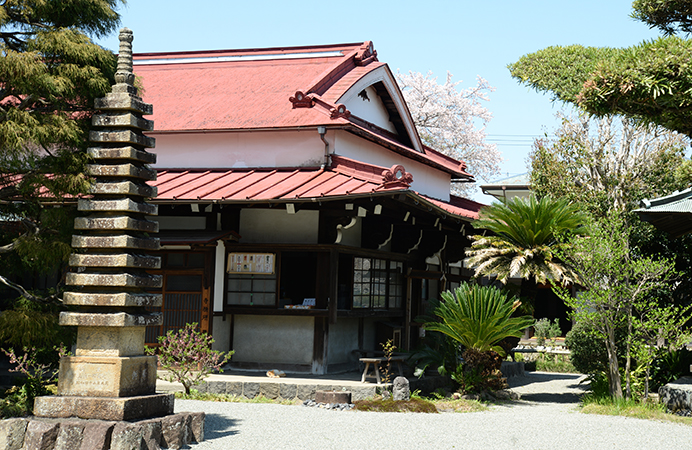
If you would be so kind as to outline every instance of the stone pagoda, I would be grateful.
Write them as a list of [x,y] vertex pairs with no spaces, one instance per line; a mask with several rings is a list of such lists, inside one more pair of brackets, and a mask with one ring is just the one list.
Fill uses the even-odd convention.
[[145,270],[160,268],[160,258],[143,254],[159,248],[159,239],[149,236],[158,232],[158,224],[145,218],[157,214],[157,206],[147,203],[146,198],[157,196],[157,189],[145,183],[156,179],[156,172],[146,165],[156,162],[156,155],[145,150],[154,147],[155,141],[142,133],[153,129],[153,121],[141,117],[153,113],[152,105],[144,103],[137,94],[132,69],[132,32],[125,28],[121,30],[116,83],[108,95],[95,101],[96,114],[93,118],[90,139],[93,145],[88,152],[94,163],[88,166],[88,173],[95,178],[90,198],[78,200],[78,209],[89,215],[75,219],[75,228],[83,233],[73,236],[72,245],[75,252],[70,258],[70,264],[74,269],[66,278],[71,291],[64,294],[64,304],[76,306],[76,312],[61,312],[59,324],[78,327],[75,355],[61,358],[57,396],[36,398],[34,410],[35,416],[56,418],[71,417],[108,420],[135,420],[173,414],[173,394],[156,394],[156,357],[145,355],[145,326],[162,324],[162,314],[146,312],[145,306],[161,306],[162,297],[142,290],[161,287],[161,277],[147,274]]

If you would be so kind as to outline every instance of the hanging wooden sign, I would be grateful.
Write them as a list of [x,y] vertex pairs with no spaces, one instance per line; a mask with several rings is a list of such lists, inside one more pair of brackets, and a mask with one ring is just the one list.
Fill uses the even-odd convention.
[[228,257],[227,270],[228,273],[237,274],[273,274],[275,270],[275,254],[271,253],[229,253]]

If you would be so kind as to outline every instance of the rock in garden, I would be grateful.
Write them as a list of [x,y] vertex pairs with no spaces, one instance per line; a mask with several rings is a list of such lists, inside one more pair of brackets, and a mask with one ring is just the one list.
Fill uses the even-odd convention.
[[661,403],[665,404],[668,409],[674,412],[678,410],[687,410],[692,409],[692,377],[686,376],[659,388],[659,394]]

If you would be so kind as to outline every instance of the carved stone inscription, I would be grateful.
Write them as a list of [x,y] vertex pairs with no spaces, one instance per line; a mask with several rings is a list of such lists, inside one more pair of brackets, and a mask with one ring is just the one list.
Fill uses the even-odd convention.
[[138,356],[134,357],[114,358],[80,357],[67,357],[61,359],[60,368],[61,375],[58,386],[58,394],[63,395],[108,397],[118,397],[136,395],[146,395],[155,393],[156,375],[156,358],[152,356]]

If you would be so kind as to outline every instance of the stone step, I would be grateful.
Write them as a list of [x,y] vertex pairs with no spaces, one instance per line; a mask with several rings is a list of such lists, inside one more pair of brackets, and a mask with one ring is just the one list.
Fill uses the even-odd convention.
[[154,215],[158,215],[158,206],[153,204],[138,202],[128,198],[113,200],[92,200],[80,199],[78,202],[78,210],[85,212],[124,212],[136,214]]
[[89,136],[89,141],[96,143],[101,143],[105,142],[112,143],[136,145],[148,148],[152,148],[155,147],[155,139],[131,130],[121,130],[107,129],[109,130],[90,131]]
[[156,256],[144,255],[122,254],[71,254],[69,260],[69,265],[75,267],[119,267],[123,268],[128,267],[132,268],[153,269],[159,269],[161,264],[161,258]]
[[112,148],[92,147],[88,148],[87,152],[89,156],[96,160],[103,159],[127,159],[149,164],[153,164],[157,161],[156,154],[140,150],[130,146],[124,146],[126,147]]
[[163,277],[159,275],[137,275],[126,273],[101,274],[83,273],[79,273],[69,272],[66,277],[66,284],[72,286],[120,287],[141,288],[161,288]]
[[128,249],[156,250],[160,250],[160,243],[158,238],[138,238],[128,235],[117,235],[113,236],[72,236],[72,247],[74,248],[115,249],[130,248]]
[[118,293],[103,293],[65,292],[63,298],[64,304],[78,306],[131,307],[160,307],[162,304],[162,294],[138,293],[128,293],[124,292]]
[[157,233],[159,227],[158,222],[147,220],[141,220],[126,216],[114,217],[96,217],[92,215],[88,217],[80,217],[75,219],[74,228],[78,230],[92,230],[137,231],[151,233]]
[[173,414],[174,399],[172,394],[157,394],[143,396],[115,398],[64,396],[36,397],[34,405],[34,415],[40,417],[64,418],[71,417],[76,417],[88,419],[109,420],[135,420]]
[[144,327],[148,326],[161,325],[162,321],[162,313],[132,314],[123,312],[113,313],[87,313],[67,311],[60,312],[59,321],[60,325],[67,326],[106,327]]
[[98,182],[93,185],[90,190],[90,194],[115,195],[126,195],[146,197],[156,197],[157,193],[157,188],[141,183],[135,183],[131,181],[122,181],[114,182]]
[[152,131],[154,126],[154,122],[135,115],[130,112],[122,112],[120,113],[113,112],[109,113],[93,115],[92,120],[92,125],[98,127],[131,127],[146,131]]
[[112,165],[108,164],[93,164],[87,165],[87,174],[98,177],[128,177],[137,178],[149,181],[156,180],[156,176],[157,174],[155,170],[139,166],[130,163],[116,164]]

